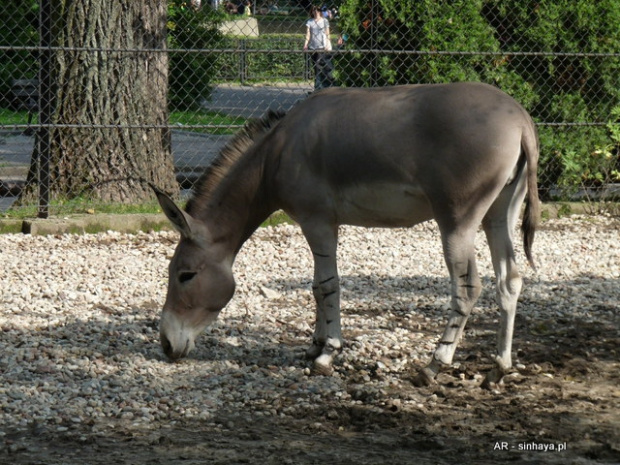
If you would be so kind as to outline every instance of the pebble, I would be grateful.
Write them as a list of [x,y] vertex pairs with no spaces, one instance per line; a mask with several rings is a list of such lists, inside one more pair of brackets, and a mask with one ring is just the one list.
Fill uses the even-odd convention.
[[[426,409],[428,404],[443,401],[437,392],[425,398],[405,389],[412,364],[427,363],[447,319],[449,285],[437,227],[432,222],[411,228],[390,230],[341,227],[338,265],[342,284],[344,352],[336,362],[333,377],[313,376],[302,351],[310,342],[314,324],[314,305],[311,290],[313,259],[298,227],[285,225],[261,229],[243,246],[234,266],[238,292],[213,326],[200,338],[190,358],[174,364],[166,361],[158,342],[158,321],[166,290],[168,263],[179,237],[174,232],[50,236],[0,235],[3,265],[0,269],[0,371],[0,424],[3,430],[28,429],[33,422],[63,432],[88,422],[94,430],[108,428],[115,421],[146,427],[188,419],[214,420],[222,408],[265,415],[298,417],[335,399],[344,406],[364,405],[385,410]],[[555,319],[594,321],[613,311],[619,301],[620,254],[618,221],[604,216],[550,220],[538,231],[533,248],[538,272],[527,267],[519,240],[516,252],[525,281],[518,313],[539,333],[555,332]],[[485,288],[474,315],[478,325],[466,337],[483,337],[482,329],[497,324],[493,271],[484,235],[477,234],[478,266]],[[520,357],[517,370],[546,375],[544,364],[534,365]],[[329,408],[326,419],[338,419],[338,411]],[[313,427],[321,431],[325,426],[317,421]],[[233,422],[222,427],[233,429]]]

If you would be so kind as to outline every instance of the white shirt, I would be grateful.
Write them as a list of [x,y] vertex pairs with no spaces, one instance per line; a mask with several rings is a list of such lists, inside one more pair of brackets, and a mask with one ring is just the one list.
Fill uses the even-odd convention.
[[308,50],[322,50],[326,48],[327,38],[326,34],[329,27],[329,23],[327,19],[323,18],[318,20],[311,18],[306,22],[306,26],[310,31],[310,39],[308,43]]

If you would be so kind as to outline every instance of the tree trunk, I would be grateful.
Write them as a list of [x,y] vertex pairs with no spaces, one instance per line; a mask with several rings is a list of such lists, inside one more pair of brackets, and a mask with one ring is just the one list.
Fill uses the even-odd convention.
[[[52,200],[85,197],[106,202],[136,203],[153,197],[147,182],[152,182],[164,191],[173,192],[179,189],[175,180],[169,131],[166,127],[167,115],[168,58],[166,52],[166,0],[53,0],[54,40],[57,48],[53,55],[51,70],[53,83],[52,124],[60,126],[51,129],[50,186]],[[156,126],[151,128],[134,126]]]

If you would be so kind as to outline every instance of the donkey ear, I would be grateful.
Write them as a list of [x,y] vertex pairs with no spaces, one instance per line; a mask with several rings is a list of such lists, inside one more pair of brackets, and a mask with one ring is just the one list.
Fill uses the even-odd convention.
[[185,237],[189,238],[192,234],[192,230],[191,226],[192,218],[185,212],[178,207],[170,197],[151,184],[151,187],[156,195],[163,212],[177,230]]

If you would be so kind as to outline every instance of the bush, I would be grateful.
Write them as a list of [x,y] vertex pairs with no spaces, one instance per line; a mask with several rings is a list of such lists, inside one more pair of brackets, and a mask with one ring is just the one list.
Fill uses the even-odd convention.
[[[482,81],[497,85],[524,105],[538,123],[604,123],[618,121],[609,117],[620,104],[620,58],[617,53],[620,48],[620,3],[610,0],[594,2],[587,0],[460,0],[449,2],[438,0],[344,0],[340,9],[342,30],[350,36],[348,48],[362,51],[339,55],[337,63],[338,75],[343,85],[366,86],[412,83],[464,81]],[[610,169],[596,154],[604,151],[613,158],[618,157],[617,142],[613,140],[610,127],[598,126],[558,131],[556,127],[541,126],[541,171],[546,175],[540,180],[543,190],[556,185],[575,185],[577,169],[584,169],[579,182],[597,182]],[[522,52],[537,52],[529,56]]]
[[241,38],[225,37],[223,43],[224,48],[236,50],[236,52],[223,54],[219,57],[216,65],[217,69],[217,79],[224,81],[251,81],[255,82],[285,80],[297,80],[310,79],[306,74],[307,66],[306,62],[307,56],[302,53],[303,35],[279,34],[265,34],[257,38]]
[[[617,53],[620,48],[620,31],[617,27],[620,16],[620,4],[612,0],[595,2],[584,0],[550,0],[534,3],[515,0],[496,0],[488,3],[484,14],[497,31],[502,31],[502,51],[535,51],[547,53],[511,61],[511,68],[531,84],[537,95],[535,105],[528,108],[537,121],[548,123],[613,123],[612,113],[620,104],[620,77],[617,72],[620,58]],[[617,163],[618,151],[610,126],[604,125],[589,127],[574,127],[569,131],[547,126],[541,130],[541,166],[547,175],[543,180],[548,188],[554,184],[572,191],[580,187],[589,187],[612,181],[609,165]],[[598,156],[603,150],[610,156]]]
[[[215,53],[188,52],[195,49],[209,50],[218,46],[221,36],[217,28],[221,17],[210,8],[207,2],[203,2],[206,7],[196,10],[186,5],[190,2],[180,0],[168,0],[168,32],[170,53],[169,86],[169,97],[172,108],[187,109],[198,107],[203,98],[208,98],[212,89],[211,81],[215,71],[214,63],[216,59]],[[0,0],[0,11],[6,16],[10,14],[10,20],[5,21],[0,31],[0,44],[4,45],[37,47],[39,43],[38,18],[39,13],[38,0],[20,1]],[[0,107],[9,107],[11,103],[11,87],[13,79],[30,79],[37,78],[38,64],[36,53],[28,51],[5,50],[0,52]]]
[[[3,24],[0,30],[0,44],[18,47],[35,47],[39,45],[38,30],[38,18],[39,12],[37,0],[23,1],[18,2],[7,0],[0,0],[0,12],[4,16]],[[0,55],[0,108],[12,108],[13,102],[11,89],[13,80],[18,79],[36,79],[38,75],[38,65],[36,53],[31,51],[15,50],[1,50]]]
[[169,58],[169,102],[171,109],[178,110],[198,109],[202,101],[210,96],[213,86],[212,82],[216,71],[217,54],[207,51],[221,46],[222,36],[218,28],[222,18],[221,14],[214,12],[207,2],[203,2],[204,6],[196,10],[186,5],[185,1],[176,0],[168,2],[168,33],[170,53]]

